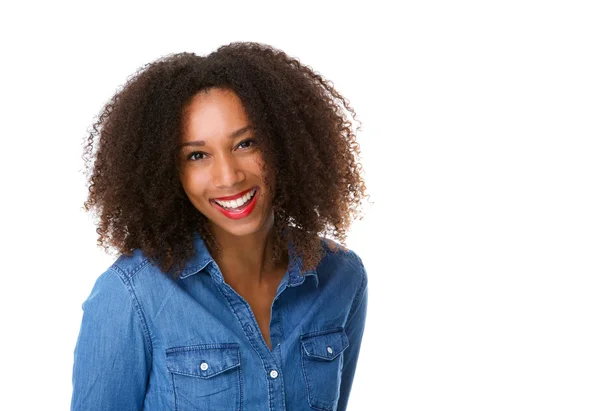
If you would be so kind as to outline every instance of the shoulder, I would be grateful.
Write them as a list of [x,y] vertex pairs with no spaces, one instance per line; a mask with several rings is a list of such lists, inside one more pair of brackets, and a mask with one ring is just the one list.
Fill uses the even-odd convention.
[[331,239],[321,238],[322,246],[324,250],[324,259],[334,259],[336,263],[347,263],[355,265],[359,270],[364,271],[364,265],[361,259],[356,252]]
[[143,331],[148,347],[153,346],[148,330],[152,323],[152,317],[156,303],[161,301],[168,294],[169,288],[174,282],[138,250],[129,255],[122,254],[98,277],[87,299],[83,302],[82,307],[88,318],[98,323],[113,322],[123,322],[132,321],[138,323]]
[[130,254],[121,254],[109,268],[120,276],[124,282],[128,283],[139,273],[148,269],[148,266],[151,266],[149,258],[140,250],[136,249]]
[[321,238],[322,248],[323,246],[324,256],[317,268],[319,276],[336,274],[336,278],[343,274],[343,280],[355,283],[357,288],[361,288],[365,286],[367,281],[367,273],[362,260],[356,252],[331,239]]
[[168,276],[160,271],[160,269],[151,263],[150,259],[145,256],[142,251],[136,249],[130,255],[122,254],[97,278],[92,291],[91,297],[97,294],[101,294],[112,299],[118,298],[129,299],[137,300],[144,289],[159,285],[160,282],[169,281]]
[[105,301],[119,299],[127,299],[131,298],[132,291],[131,280],[136,272],[140,271],[147,263],[148,259],[140,258],[140,252],[130,256],[121,255],[107,268],[96,278],[93,288],[85,304],[89,304],[90,301],[94,300]]

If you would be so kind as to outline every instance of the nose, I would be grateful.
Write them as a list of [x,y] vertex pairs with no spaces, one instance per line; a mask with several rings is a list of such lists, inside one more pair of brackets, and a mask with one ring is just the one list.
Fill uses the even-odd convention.
[[245,180],[244,172],[241,170],[234,156],[229,154],[224,154],[216,159],[213,170],[213,179],[215,187],[220,188],[230,188],[238,185]]

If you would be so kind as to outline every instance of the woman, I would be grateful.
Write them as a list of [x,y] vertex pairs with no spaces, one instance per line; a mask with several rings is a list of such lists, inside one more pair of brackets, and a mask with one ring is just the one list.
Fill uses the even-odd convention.
[[84,157],[89,170],[89,196],[84,207],[98,212],[98,245],[116,248],[121,254],[96,282],[83,307],[83,317],[74,357],[72,410],[346,410],[359,353],[367,309],[367,274],[357,254],[319,235],[334,236],[344,243],[348,226],[357,215],[366,191],[358,160],[359,148],[344,109],[356,116],[348,102],[322,77],[277,49],[257,43],[232,43],[203,58],[190,53],[173,54],[141,68],[105,106],[88,139]]

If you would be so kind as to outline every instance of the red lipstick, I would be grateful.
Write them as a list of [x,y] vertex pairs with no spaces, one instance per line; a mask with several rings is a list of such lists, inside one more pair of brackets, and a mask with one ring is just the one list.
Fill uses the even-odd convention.
[[[254,195],[250,201],[241,209],[232,210],[222,207],[217,203],[213,200],[210,201],[212,205],[216,207],[222,214],[231,219],[236,220],[243,218],[249,215],[254,210],[257,200],[258,186]],[[245,191],[239,195],[219,198],[216,200],[229,200],[237,198],[252,190],[252,189]]]

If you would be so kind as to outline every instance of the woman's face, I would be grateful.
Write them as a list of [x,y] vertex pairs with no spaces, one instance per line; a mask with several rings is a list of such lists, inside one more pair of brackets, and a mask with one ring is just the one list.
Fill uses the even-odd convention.
[[180,169],[180,178],[183,188],[192,204],[208,219],[213,231],[223,231],[238,236],[242,236],[254,233],[262,229],[269,229],[272,222],[272,195],[262,178],[263,158],[241,101],[235,93],[227,89],[213,88],[195,95],[187,107],[184,117],[183,139],[179,153]]

